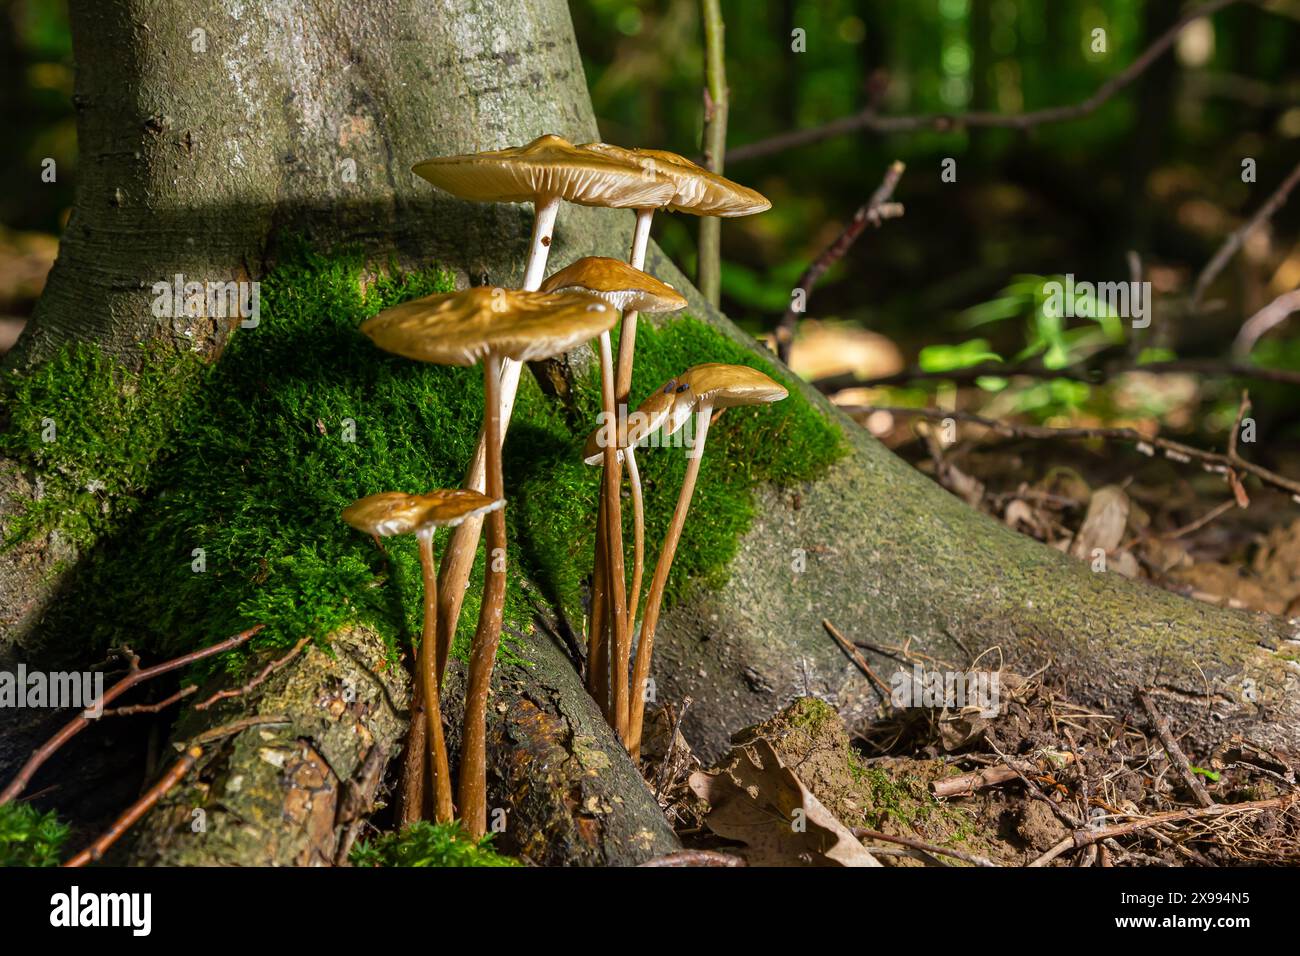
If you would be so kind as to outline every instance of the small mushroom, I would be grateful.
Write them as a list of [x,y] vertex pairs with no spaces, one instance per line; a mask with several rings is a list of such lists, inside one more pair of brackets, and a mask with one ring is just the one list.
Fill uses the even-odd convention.
[[644,693],[663,596],[674,555],[681,535],[698,475],[708,431],[715,408],[721,410],[729,407],[776,402],[788,397],[788,391],[763,373],[745,366],[710,363],[693,367],[679,377],[678,394],[682,403],[693,408],[697,425],[688,465],[671,521],[663,542],[646,602],[646,608],[632,676],[632,705],[627,745],[634,760],[639,758],[644,711]]
[[[532,202],[536,213],[522,289],[536,291],[543,277],[560,200],[582,205],[621,208],[664,205],[674,196],[677,187],[671,180],[614,156],[579,149],[558,135],[544,135],[525,145],[473,154],[432,158],[413,167],[415,174],[460,198],[480,202]],[[444,558],[441,573],[443,629],[457,618],[481,530],[481,521],[470,521],[456,530]],[[500,388],[502,436],[508,429],[521,371],[520,362],[505,360]],[[482,434],[466,475],[464,486],[482,491],[485,475],[485,440]],[[450,643],[445,633],[439,636],[443,646]]]
[[450,772],[442,727],[439,696],[439,681],[435,676],[437,601],[437,589],[433,539],[436,527],[455,527],[467,519],[498,510],[505,504],[500,498],[494,500],[476,492],[456,489],[417,494],[385,492],[364,497],[345,508],[340,516],[349,525],[376,538],[413,532],[418,538],[424,594],[424,621],[417,663],[419,695],[427,722],[419,721],[414,700],[407,749],[407,766],[415,768],[411,790],[404,789],[403,822],[413,822],[422,812],[423,769],[426,750],[433,783],[435,820],[449,823],[454,817]]
[[[625,589],[620,489],[621,475],[616,437],[622,405],[615,402],[615,382],[610,333],[605,331],[600,337],[603,412],[605,420],[604,465],[598,524],[598,561],[604,551],[608,612],[612,624],[613,658],[612,705],[607,717],[623,738],[626,734],[630,715],[627,679],[631,648],[630,631],[634,617],[629,615]],[[686,307],[686,299],[663,282],[618,260],[604,257],[583,257],[543,282],[542,292],[582,292],[596,296],[617,309],[651,313],[676,311]],[[603,622],[593,618],[589,631],[589,663],[595,650],[598,662],[602,660]],[[643,524],[637,523],[634,556],[633,592],[638,592],[643,551]],[[634,482],[634,505],[640,511],[639,480]],[[604,608],[593,601],[594,613]]]
[[[636,627],[637,611],[641,598],[641,579],[645,557],[645,503],[642,496],[641,473],[637,466],[636,449],[648,437],[661,429],[664,439],[676,432],[688,419],[694,402],[681,402],[680,382],[672,378],[657,389],[621,423],[617,440],[617,458],[628,465],[628,478],[632,487],[633,530],[636,537],[632,575],[632,588],[628,602],[628,634]],[[599,631],[593,629],[593,642],[588,650],[588,690],[606,711],[611,669],[604,655],[604,641],[598,639]],[[587,464],[603,464],[608,438],[605,425],[600,425],[587,436],[581,459]],[[620,661],[619,666],[626,680],[629,661]]]
[[[521,362],[555,356],[594,338],[612,326],[618,313],[603,302],[584,294],[550,294],[479,287],[456,293],[433,295],[388,309],[362,323],[362,331],[383,349],[418,361],[467,367],[483,359],[485,400],[483,433],[486,438],[486,493],[493,499],[504,498],[501,423],[501,366],[506,359]],[[489,514],[484,590],[477,630],[472,644],[467,681],[464,734],[458,794],[461,813],[470,834],[476,838],[486,833],[486,710],[490,679],[500,639],[505,588],[506,526],[503,508]],[[447,634],[454,634],[455,621],[449,622]]]

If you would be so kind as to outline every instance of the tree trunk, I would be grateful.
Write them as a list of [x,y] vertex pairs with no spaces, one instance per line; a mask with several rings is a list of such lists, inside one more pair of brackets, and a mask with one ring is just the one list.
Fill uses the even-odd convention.
[[[551,131],[581,142],[598,136],[567,12],[561,0],[408,0],[233,3],[214,0],[72,0],[81,161],[76,208],[21,357],[34,361],[68,340],[92,342],[124,356],[138,339],[160,337],[216,355],[236,319],[154,319],[151,286],[179,272],[199,281],[259,277],[274,256],[273,237],[289,229],[320,243],[360,242],[379,258],[454,266],[462,279],[510,284],[521,276],[530,216],[522,206],[460,204],[414,178],[409,166],[427,156],[506,146]],[[1300,751],[1300,677],[1281,649],[1289,636],[1277,620],[1220,610],[1090,569],[975,513],[898,459],[805,387],[790,400],[811,402],[841,424],[850,449],[825,478],[796,490],[759,489],[759,512],[720,590],[699,592],[661,620],[653,673],[661,700],[694,697],[684,732],[707,759],[725,751],[730,732],[765,718],[789,697],[810,690],[835,692],[846,715],[864,712],[872,693],[821,630],[826,617],[852,637],[898,644],[958,661],[996,645],[1024,671],[1040,661],[1079,698],[1118,715],[1130,709],[1129,690],[1140,681],[1163,690],[1162,710],[1206,743],[1238,731],[1265,745]],[[176,840],[178,819],[161,812],[145,824],[139,858],[178,862],[314,862],[336,854],[345,816],[337,805],[344,787],[364,798],[367,755],[394,753],[405,714],[397,685],[365,694],[366,711],[322,718],[310,702],[339,677],[311,653],[280,672],[274,685],[298,696],[288,724],[250,729],[217,751],[209,831],[222,839]],[[505,843],[542,862],[631,862],[672,845],[652,800],[552,645],[533,640],[534,671],[503,668],[495,681],[491,805],[509,808]],[[39,655],[41,609],[77,562],[60,561],[58,536],[0,555],[5,611],[0,618],[0,656]],[[565,206],[551,253],[557,267],[585,254],[626,255],[632,215]],[[647,269],[689,295],[690,314],[755,350],[758,346],[703,302],[674,265],[652,248]],[[0,462],[0,520],[39,491],[34,476]],[[220,713],[188,716],[177,736],[269,707],[263,694]],[[380,660],[377,637],[357,628],[336,637],[354,662]],[[274,824],[277,804],[298,824],[270,842],[253,836]],[[807,553],[806,571],[791,569],[795,548]],[[318,808],[301,796],[329,787]],[[346,724],[358,739],[341,742],[334,736]]]

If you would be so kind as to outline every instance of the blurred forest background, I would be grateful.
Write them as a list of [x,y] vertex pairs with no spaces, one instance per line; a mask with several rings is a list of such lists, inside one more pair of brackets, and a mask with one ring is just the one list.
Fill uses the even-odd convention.
[[[1235,360],[1300,373],[1300,314],[1279,322],[1247,351],[1232,347],[1244,321],[1300,284],[1300,198],[1292,198],[1245,240],[1195,309],[1186,304],[1192,285],[1215,252],[1300,166],[1300,0],[1226,3],[1209,19],[1195,20],[1131,85],[1083,117],[1024,129],[934,127],[885,134],[861,130],[747,158],[746,146],[868,110],[880,115],[1012,113],[1081,103],[1133,62],[1197,3],[1153,0],[721,0],[730,95],[728,175],[769,195],[772,211],[722,226],[722,308],[758,337],[775,329],[805,268],[841,232],[896,158],[908,166],[893,196],[907,212],[867,231],[811,292],[791,362],[848,406],[941,406],[1035,424],[1131,427],[1222,448],[1247,385],[1261,434],[1251,454],[1290,474],[1300,473],[1300,406],[1294,381],[1250,381],[1230,375],[1116,372],[1117,364]],[[63,0],[4,0],[0,40],[0,107],[7,136],[0,203],[0,350],[31,311],[68,213],[77,174],[70,43]],[[658,147],[700,157],[705,57],[700,0],[571,0],[571,10],[603,139],[623,145]],[[1119,316],[1056,321],[1042,309],[1041,283],[1056,275],[1096,281],[1128,281],[1134,252],[1156,295],[1154,324],[1137,336]],[[654,236],[689,273],[694,268],[697,219],[658,215]],[[911,417],[863,411],[862,421],[890,444],[927,450]],[[943,373],[988,364],[1033,365],[1043,375],[950,375]],[[57,161],[57,183],[39,181],[46,157]],[[941,180],[941,165],[956,159],[956,183]],[[1257,182],[1242,182],[1246,159],[1255,161]],[[889,387],[861,387],[882,376],[895,376]],[[1090,375],[1051,374],[1087,366]]]

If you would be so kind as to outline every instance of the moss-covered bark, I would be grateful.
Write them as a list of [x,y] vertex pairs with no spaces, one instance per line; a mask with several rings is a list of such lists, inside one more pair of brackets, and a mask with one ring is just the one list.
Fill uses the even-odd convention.
[[[92,342],[127,359],[141,338],[215,355],[235,320],[204,317],[159,320],[151,314],[151,285],[178,272],[198,281],[262,277],[276,254],[272,237],[296,228],[322,247],[353,240],[383,260],[454,266],[460,279],[510,284],[521,273],[529,220],[526,208],[455,203],[415,179],[408,167],[428,155],[504,146],[554,131],[580,141],[597,135],[566,10],[561,0],[395,0],[361,5],[329,0],[306,7],[288,0],[253,3],[73,0],[82,168],[76,209],[31,333],[13,361],[38,360],[69,340]],[[850,450],[823,479],[789,490],[761,489],[760,508],[720,587],[699,590],[661,622],[654,676],[660,698],[694,696],[686,732],[706,755],[720,754],[731,731],[762,718],[793,694],[830,689],[850,711],[870,700],[868,689],[820,629],[823,616],[851,635],[882,643],[902,643],[958,662],[996,644],[1008,658],[1047,663],[1075,696],[1120,714],[1138,681],[1163,688],[1162,709],[1206,741],[1237,731],[1269,744],[1300,751],[1300,697],[1296,665],[1277,650],[1289,636],[1278,622],[1207,607],[1090,570],[974,513],[894,457],[806,389],[802,398],[842,425]],[[669,842],[652,824],[648,797],[571,680],[540,669],[532,681],[508,668],[499,676],[495,766],[518,808],[533,800],[515,846],[546,861],[627,861]],[[210,768],[231,823],[209,828],[221,838],[167,844],[177,821],[151,823],[143,854],[172,861],[309,862],[327,857],[341,817],[292,803],[292,775],[261,757],[255,729],[220,751],[224,765]],[[332,745],[336,727],[315,711],[330,676],[311,655],[276,678],[303,693],[290,725],[266,728],[272,748],[302,757],[303,787],[343,786],[364,762],[359,739]],[[42,595],[62,580],[56,539],[0,555],[0,580],[10,589],[0,642],[12,652],[31,636]],[[623,255],[631,235],[631,214],[565,207],[551,255],[559,266],[583,254]],[[757,346],[703,302],[673,265],[652,249],[648,269],[689,294],[692,313],[748,349]],[[400,732],[398,710],[378,697],[360,725],[386,752]],[[302,817],[272,844],[249,838],[240,820],[272,822],[279,796]],[[0,506],[11,512],[39,493],[39,477],[7,469]],[[349,630],[363,660],[377,659],[378,638]],[[528,773],[564,753],[562,773],[529,778]],[[795,548],[806,552],[806,571],[794,571]],[[229,787],[243,774],[248,790]]]

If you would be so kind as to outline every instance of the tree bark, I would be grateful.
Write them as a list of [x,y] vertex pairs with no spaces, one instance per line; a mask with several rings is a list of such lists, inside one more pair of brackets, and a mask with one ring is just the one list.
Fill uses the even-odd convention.
[[[358,242],[380,258],[454,266],[463,280],[511,284],[522,274],[530,212],[521,206],[460,204],[418,181],[408,169],[429,155],[502,147],[553,131],[579,142],[598,137],[568,16],[562,0],[405,0],[237,3],[214,0],[72,0],[82,167],[76,208],[20,360],[36,360],[67,340],[92,342],[124,356],[139,339],[160,337],[216,355],[237,319],[154,319],[150,286],[178,272],[202,282],[262,276],[282,230],[300,230],[319,243]],[[1300,752],[1300,688],[1293,635],[1278,620],[1221,610],[1089,569],[968,509],[830,408],[814,389],[796,392],[842,425],[851,451],[820,481],[792,490],[761,487],[759,513],[720,590],[698,593],[661,619],[652,674],[661,700],[694,697],[684,732],[706,759],[726,752],[730,732],[763,719],[796,693],[833,692],[846,715],[867,712],[873,694],[821,629],[825,617],[852,637],[962,660],[995,645],[1023,671],[1041,662],[1080,699],[1119,715],[1130,711],[1133,684],[1155,685],[1161,710],[1200,743],[1239,732],[1264,745]],[[355,662],[367,712],[322,717],[311,703],[343,676],[308,654],[276,676],[290,723],[246,730],[203,768],[211,782],[208,840],[177,840],[183,821],[160,810],[145,822],[138,858],[169,862],[325,862],[339,849],[343,788],[361,800],[368,754],[394,755],[403,720],[404,690],[378,677],[378,638],[355,628],[335,638]],[[650,797],[552,645],[538,639],[533,676],[504,667],[494,682],[489,769],[494,805],[508,809],[505,844],[540,862],[632,862],[672,844]],[[0,657],[37,656],[42,601],[56,600],[60,575],[77,573],[56,537],[1,555]],[[585,254],[625,255],[633,216],[569,206],[561,213],[552,254],[557,267]],[[690,314],[755,350],[760,347],[705,303],[673,264],[652,247],[646,268],[689,296]],[[0,461],[0,519],[39,492],[35,477]],[[176,737],[270,707],[264,694],[243,704],[185,719]],[[264,840],[282,811],[296,823]],[[792,570],[795,548],[807,554],[807,571]],[[205,53],[193,51],[195,30],[204,30]],[[337,795],[304,799],[332,785]]]

